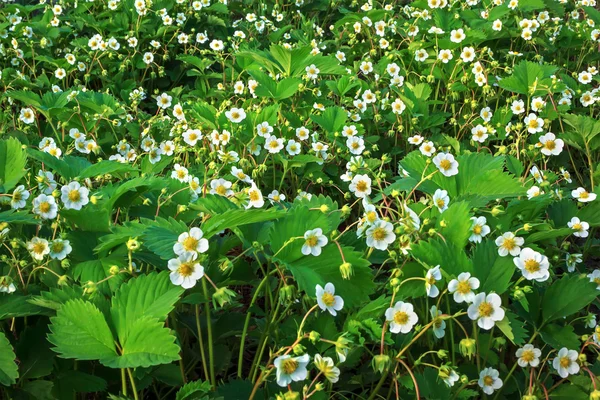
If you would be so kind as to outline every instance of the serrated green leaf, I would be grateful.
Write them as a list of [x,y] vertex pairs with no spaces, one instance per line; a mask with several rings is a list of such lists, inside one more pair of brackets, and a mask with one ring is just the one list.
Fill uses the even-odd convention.
[[542,302],[542,310],[543,318],[546,323],[558,319],[571,315],[583,309],[598,297],[598,292],[594,283],[590,282],[588,278],[584,276],[564,276],[563,278],[552,283],[545,293]]
[[5,140],[0,140],[0,192],[6,193],[15,187],[19,181],[26,173],[25,167],[26,165],[27,153],[22,148],[21,142],[14,138],[10,138]]
[[454,244],[456,247],[461,248],[465,246],[471,234],[470,228],[472,224],[469,203],[462,201],[453,203],[440,215],[436,224],[436,228],[446,241]]
[[126,283],[122,285],[113,297],[110,311],[113,323],[117,332],[120,341],[123,342],[132,326],[139,318],[148,317],[164,322],[183,292],[183,289],[179,286],[173,285],[170,281],[168,271],[157,273],[152,273],[148,275],[142,275],[131,279]]
[[7,386],[15,383],[19,375],[17,366],[15,362],[16,357],[13,349],[10,343],[4,334],[0,331],[0,384]]
[[53,350],[63,358],[73,358],[81,360],[100,360],[116,356],[114,339],[110,329],[101,311],[94,304],[78,299],[67,301],[58,311],[56,316],[51,318],[50,333],[47,339],[55,346]]
[[176,400],[197,400],[201,398],[205,395],[210,393],[212,388],[210,382],[204,381],[194,381],[186,384],[180,388],[176,395]]
[[125,339],[121,343],[121,355],[116,355],[109,357],[105,357],[99,361],[104,365],[113,368],[128,368],[149,367],[155,365],[166,364],[179,359],[179,354],[180,348],[175,342],[176,338],[172,333],[170,329],[163,327],[164,323],[155,318],[149,316],[145,316],[138,319],[132,323]]

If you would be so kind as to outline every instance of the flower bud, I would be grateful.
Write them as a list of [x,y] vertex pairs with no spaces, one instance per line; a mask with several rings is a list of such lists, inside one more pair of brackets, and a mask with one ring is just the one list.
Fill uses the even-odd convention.
[[592,400],[600,400],[600,390],[595,390],[591,392],[590,395],[589,399]]
[[346,262],[342,264],[339,267],[342,278],[348,280],[353,275],[353,271],[352,264]]
[[214,303],[218,303],[220,307],[222,307],[226,304],[230,303],[235,297],[236,293],[231,290],[230,290],[225,287],[221,287],[216,290],[212,297],[213,303],[216,309],[216,304]]
[[374,370],[374,371],[378,371],[379,373],[383,373],[389,366],[391,362],[389,356],[384,354],[374,356],[372,362],[372,366]]
[[296,344],[293,348],[292,350],[295,355],[299,356],[305,353],[306,349],[305,346],[304,346],[300,344]]
[[109,274],[112,275],[117,275],[119,272],[119,267],[115,265],[114,265],[109,268]]
[[476,341],[472,339],[469,338],[465,338],[460,341],[459,346],[460,353],[465,357],[466,357],[470,359],[472,358],[476,351]]
[[504,209],[502,206],[498,205],[496,206],[494,206],[491,212],[494,217],[496,217],[504,213]]
[[129,251],[133,252],[139,249],[140,247],[140,242],[136,239],[138,238],[130,238],[127,242],[127,244],[126,244]]
[[314,331],[311,331],[309,334],[309,340],[314,344],[319,341],[321,336],[318,332]]

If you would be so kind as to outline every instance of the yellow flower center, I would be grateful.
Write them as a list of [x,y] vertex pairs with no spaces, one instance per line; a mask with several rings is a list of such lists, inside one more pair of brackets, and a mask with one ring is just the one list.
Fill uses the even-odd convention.
[[36,242],[33,246],[32,251],[37,254],[41,254],[45,251],[46,247],[44,243],[42,242]]
[[574,224],[572,228],[579,231],[583,229],[582,225],[580,224],[582,223],[578,223]]
[[307,238],[306,239],[305,243],[310,247],[313,247],[317,245],[318,241],[318,240],[317,236],[313,235],[312,235]]
[[522,354],[521,358],[525,361],[528,362],[530,362],[534,360],[535,356],[533,351],[531,350],[525,350]]
[[380,227],[378,227],[373,231],[372,236],[373,238],[378,241],[384,240],[387,236],[387,232],[384,228]]
[[524,267],[528,272],[532,273],[536,272],[540,270],[540,264],[534,259],[529,259],[524,262]]
[[324,304],[328,307],[329,307],[333,306],[335,302],[334,295],[328,292],[325,292],[322,296],[322,300]]
[[589,193],[586,191],[582,191],[579,196],[579,197],[583,199],[587,199],[589,197]]
[[188,237],[184,239],[182,244],[183,246],[185,251],[196,251],[196,249],[198,244],[198,240],[191,236],[188,236]]
[[372,223],[377,219],[377,215],[375,211],[370,211],[366,213],[366,218],[368,222]]
[[361,180],[357,182],[356,187],[357,190],[363,192],[367,190],[368,186],[368,185],[365,180]]
[[516,247],[516,243],[514,239],[515,238],[505,238],[503,242],[502,247],[510,251]]
[[296,360],[289,358],[284,360],[283,361],[281,365],[281,366],[284,372],[289,375],[296,371],[297,367],[298,369],[299,364]]
[[81,196],[78,190],[74,189],[68,193],[68,197],[70,201],[75,202],[79,201],[81,197]]
[[223,185],[219,185],[215,190],[217,194],[224,196],[226,194],[227,190],[225,186]]
[[64,244],[61,242],[56,242],[52,244],[52,249],[54,253],[58,253],[62,252],[64,248]]
[[473,233],[477,235],[481,234],[482,230],[482,226],[478,225],[475,225],[473,228]]
[[568,368],[571,364],[572,361],[571,360],[569,357],[565,356],[560,358],[560,366],[563,368]]
[[490,317],[493,312],[493,306],[488,302],[483,302],[479,305],[478,310],[481,317]]
[[185,262],[180,265],[178,269],[178,273],[183,277],[187,277],[191,276],[194,272],[195,270],[193,262]]
[[469,283],[468,281],[459,281],[458,285],[457,290],[460,294],[467,294],[472,291]]
[[442,169],[447,170],[451,168],[451,162],[448,160],[447,159],[443,159],[440,163],[439,165]]
[[52,206],[48,203],[50,202],[42,202],[41,204],[40,202],[39,208],[42,213],[46,213],[50,211],[51,207]]
[[260,198],[258,191],[254,190],[255,191],[250,191],[249,194],[250,201],[258,201]]
[[490,386],[492,385],[494,380],[493,379],[491,376],[487,375],[483,378],[484,385],[486,386]]
[[397,311],[394,315],[394,322],[400,325],[403,325],[407,323],[409,318],[408,314],[405,312],[401,311]]
[[544,145],[546,149],[550,150],[554,150],[556,147],[555,141],[553,140],[547,140]]
[[436,201],[438,208],[443,208],[445,205],[445,201],[443,199],[439,199]]

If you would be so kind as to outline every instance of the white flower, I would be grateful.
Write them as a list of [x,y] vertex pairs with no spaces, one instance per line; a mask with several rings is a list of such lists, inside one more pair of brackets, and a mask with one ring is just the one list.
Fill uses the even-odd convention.
[[433,202],[440,212],[441,213],[447,209],[450,200],[448,194],[449,193],[445,190],[437,189],[434,194],[433,197]]
[[279,152],[283,147],[283,145],[284,139],[280,138],[276,138],[275,136],[269,136],[266,140],[265,144],[265,148],[270,152],[268,153],[274,154],[279,153]]
[[434,304],[430,310],[431,317],[434,322],[432,326],[434,335],[439,339],[443,338],[445,335],[446,322],[442,319],[438,317],[442,314],[441,310],[440,312]]
[[327,283],[324,288],[317,284],[316,287],[316,294],[318,306],[324,311],[328,310],[331,315],[336,316],[338,311],[342,309],[344,304],[343,299],[339,296],[335,294],[335,286],[331,283]]
[[360,155],[364,151],[365,147],[363,138],[358,136],[352,136],[347,138],[346,144],[350,152],[351,153],[355,155]]
[[65,209],[81,210],[81,208],[89,203],[89,197],[88,199],[89,190],[85,187],[81,186],[78,182],[72,182],[61,188],[61,201],[64,203]]
[[185,289],[188,289],[194,287],[197,281],[203,277],[204,273],[204,268],[196,260],[197,256],[197,252],[184,252],[177,257],[168,261],[168,267],[171,272],[170,275],[170,279],[173,284],[181,286]]
[[578,187],[577,189],[572,191],[571,193],[573,198],[575,198],[580,202],[590,202],[596,199],[597,195],[594,193],[587,192],[583,187]]
[[596,290],[600,290],[600,269],[597,269],[593,271],[589,274],[587,276],[590,280],[590,282],[592,282],[598,285]]
[[35,119],[35,115],[32,109],[30,108],[23,108],[22,110],[21,108],[19,119],[25,123],[27,124],[31,124],[33,123]]
[[198,140],[201,140],[203,136],[202,135],[201,131],[198,129],[187,129],[183,134],[184,141],[191,146],[195,146]]
[[444,176],[449,177],[458,174],[458,167],[459,165],[457,161],[455,160],[453,155],[445,153],[441,153],[436,155],[433,159],[434,163],[439,170]]
[[393,230],[393,225],[389,222],[381,220],[377,220],[372,224],[366,232],[367,237],[366,242],[367,246],[375,248],[379,250],[386,250],[389,244],[394,243],[396,236]]
[[482,238],[486,236],[486,235],[490,233],[490,227],[486,225],[487,221],[485,217],[481,216],[482,217],[471,217],[472,224],[471,229],[471,234],[469,238],[469,242],[481,243]]
[[274,190],[267,196],[271,203],[284,201],[286,197],[284,194],[280,194],[277,190]]
[[262,137],[269,137],[273,131],[273,127],[266,121],[262,123],[257,125],[256,128],[257,134]]
[[472,136],[472,140],[476,142],[483,143],[488,137],[488,131],[486,127],[480,124],[479,124],[471,129]]
[[336,383],[339,379],[340,372],[339,368],[335,367],[333,359],[330,357],[323,357],[319,354],[316,354],[314,358],[314,363],[317,368],[320,372],[328,381],[332,383]]
[[549,132],[544,135],[540,136],[539,140],[542,146],[541,153],[548,156],[554,155],[555,156],[559,155],[562,151],[564,146],[564,141],[561,139],[556,139],[556,137],[553,133]]
[[320,256],[322,249],[328,242],[327,236],[324,236],[321,228],[317,228],[315,229],[306,231],[304,235],[305,242],[304,243],[301,250],[303,255],[307,255],[311,254],[314,256]]
[[34,237],[31,241],[27,242],[27,250],[30,252],[33,259],[41,261],[45,255],[49,254],[50,252],[49,244],[47,240],[38,237]]
[[538,366],[540,361],[539,358],[541,355],[541,350],[536,348],[531,344],[527,344],[520,348],[516,352],[516,357],[518,357],[518,365],[524,368],[528,366],[534,367]]
[[246,118],[246,114],[244,110],[240,108],[232,108],[232,109],[226,112],[225,113],[226,116],[231,122],[235,123],[239,123],[245,119]]
[[452,61],[453,56],[451,51],[446,49],[444,49],[439,51],[438,58],[442,63],[447,64],[451,59]]
[[475,295],[472,290],[479,288],[480,284],[478,279],[470,276],[470,273],[466,272],[460,274],[457,279],[450,281],[448,288],[449,292],[453,294],[454,300],[458,303],[465,302],[470,303],[474,301]]
[[452,369],[445,367],[441,367],[440,372],[444,371],[444,374],[439,375],[447,386],[450,387],[454,386],[454,385],[460,378],[458,374]]
[[574,272],[577,264],[582,262],[583,261],[582,254],[574,253],[576,254],[571,254],[567,253],[565,257],[566,264],[568,268],[568,272]]
[[254,183],[252,183],[252,187],[248,189],[248,192],[249,202],[246,208],[252,208],[250,207],[260,208],[264,205],[264,201],[262,193]]
[[15,209],[19,209],[25,207],[27,199],[30,197],[30,192],[25,189],[24,185],[19,185],[14,189],[11,199],[11,208]]
[[544,176],[542,172],[535,166],[533,166],[530,171],[530,173],[538,183],[542,183],[544,179]]
[[402,114],[406,107],[404,102],[400,99],[398,98],[391,104],[392,112],[395,114]]
[[221,51],[224,49],[224,45],[222,41],[214,39],[214,40],[211,41],[209,45],[213,51]]
[[502,236],[498,237],[495,241],[495,243],[498,247],[498,252],[500,256],[507,256],[510,252],[510,255],[514,256],[518,256],[521,250],[520,246],[524,244],[524,239],[520,237],[516,237],[512,232],[505,232]]
[[184,232],[180,234],[177,241],[174,245],[173,250],[176,255],[181,255],[187,252],[199,253],[203,253],[207,251],[209,246],[207,239],[203,238],[203,233],[201,229],[197,227],[192,227],[189,232]]
[[250,176],[243,172],[243,170],[234,166],[231,169],[231,174],[239,180],[248,184],[252,183],[252,179]]
[[221,178],[217,179],[213,179],[210,183],[211,188],[210,191],[211,194],[217,194],[221,196],[229,196],[233,195],[233,190],[231,190],[232,183],[224,179]]
[[33,212],[38,215],[43,219],[54,219],[57,215],[58,207],[55,201],[54,197],[43,194],[41,194],[33,200]]
[[436,148],[434,146],[433,142],[429,141],[425,142],[423,142],[419,148],[420,152],[424,155],[429,157],[435,153],[436,152]]
[[486,296],[483,292],[476,295],[472,303],[468,308],[467,314],[471,320],[477,320],[477,323],[480,328],[487,330],[491,329],[496,324],[494,323],[500,321],[505,317],[505,312],[501,305],[501,299],[499,295],[492,293]]
[[530,113],[526,118],[525,116],[524,122],[527,128],[528,132],[532,134],[540,132],[543,130],[544,123],[543,119],[539,117],[535,114],[534,113]]
[[453,30],[451,32],[450,36],[450,40],[454,43],[459,43],[463,41],[466,37],[462,28],[461,29]]
[[5,281],[2,279],[0,279],[0,293],[5,293],[10,294],[15,292],[16,290],[16,286],[11,281],[9,284],[9,281]]
[[350,191],[354,193],[357,198],[363,198],[371,194],[371,179],[367,175],[359,174],[354,176],[349,187]]
[[583,238],[588,237],[589,233],[588,231],[589,227],[589,223],[582,221],[580,221],[580,219],[576,217],[573,217],[570,222],[567,223],[568,227],[577,231],[573,233],[574,236]]
[[308,80],[313,79],[313,80],[317,78],[320,71],[314,64],[311,65],[306,67],[305,69],[307,76]]
[[390,332],[395,333],[401,333],[405,334],[409,332],[418,321],[418,317],[414,310],[412,304],[399,301],[392,308],[388,308],[385,313],[386,320],[390,323]]
[[512,103],[511,107],[511,111],[516,115],[521,114],[525,112],[525,105],[523,100],[516,100]]
[[496,390],[502,387],[503,383],[499,377],[499,373],[496,369],[490,368],[485,368],[480,372],[480,376],[478,382],[479,385],[482,389],[484,393],[490,395]]
[[71,253],[72,249],[71,245],[69,240],[55,239],[50,243],[49,247],[50,251],[49,253],[50,257],[54,259],[63,260],[67,255]]
[[289,355],[283,355],[278,357],[273,361],[276,368],[276,372],[277,384],[282,387],[286,387],[292,382],[305,380],[308,374],[306,367],[309,361],[309,356],[305,354],[296,358]]
[[527,191],[527,198],[530,199],[534,198],[535,197],[539,196],[544,193],[542,192],[541,191],[539,187],[534,185],[529,189]]
[[578,356],[578,352],[575,350],[570,350],[564,347],[558,352],[556,359],[554,357],[552,365],[556,369],[558,374],[563,378],[567,377],[571,374],[576,374],[580,371],[580,367],[577,362]]
[[163,109],[166,109],[171,106],[172,97],[170,96],[166,93],[163,93],[157,97],[157,106]]
[[425,277],[425,283],[426,291],[428,296],[434,298],[439,294],[439,289],[435,285],[436,282],[442,279],[442,277],[439,264],[433,268],[428,270]]
[[176,179],[181,182],[184,183],[188,182],[191,178],[189,174],[188,169],[184,167],[177,163],[174,165],[174,169],[171,174],[171,178]]

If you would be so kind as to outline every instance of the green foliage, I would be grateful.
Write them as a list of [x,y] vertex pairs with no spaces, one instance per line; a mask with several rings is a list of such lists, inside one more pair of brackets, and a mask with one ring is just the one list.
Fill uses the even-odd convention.
[[0,333],[0,384],[7,386],[15,383],[19,375],[17,366],[15,362],[15,355],[12,347],[10,343],[4,334]]
[[26,172],[26,164],[27,154],[22,148],[21,143],[17,140],[13,138],[5,140],[0,140],[0,192],[5,193],[14,188]]

